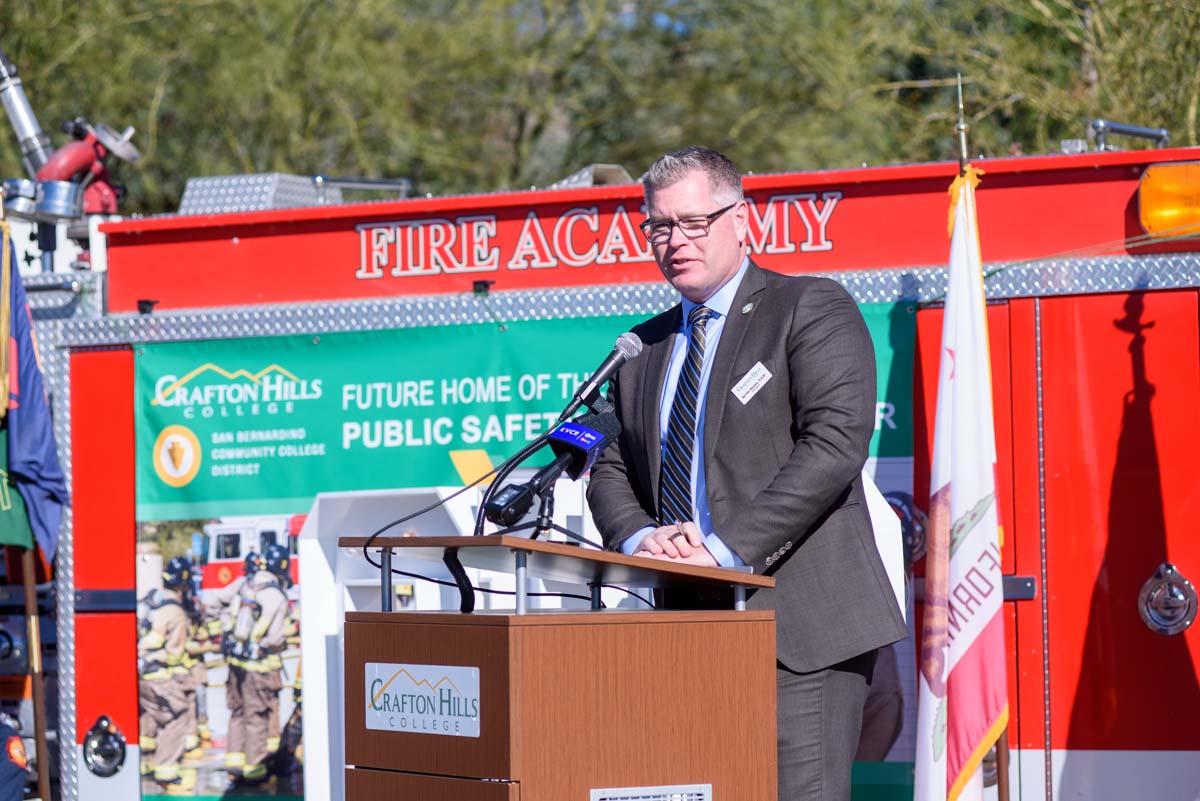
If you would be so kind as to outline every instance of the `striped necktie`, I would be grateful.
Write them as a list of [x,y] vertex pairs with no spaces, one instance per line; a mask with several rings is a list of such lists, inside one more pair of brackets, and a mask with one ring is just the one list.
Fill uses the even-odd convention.
[[691,334],[687,354],[678,378],[676,391],[670,412],[660,477],[659,518],[660,525],[693,520],[693,503],[691,481],[698,400],[706,337],[706,324],[713,313],[708,307],[696,306],[689,315]]

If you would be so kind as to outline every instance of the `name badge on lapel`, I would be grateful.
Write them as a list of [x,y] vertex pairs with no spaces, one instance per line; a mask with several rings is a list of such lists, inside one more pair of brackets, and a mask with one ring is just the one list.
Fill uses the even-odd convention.
[[765,386],[772,376],[768,369],[760,362],[756,362],[754,366],[743,376],[731,390],[735,397],[744,405]]

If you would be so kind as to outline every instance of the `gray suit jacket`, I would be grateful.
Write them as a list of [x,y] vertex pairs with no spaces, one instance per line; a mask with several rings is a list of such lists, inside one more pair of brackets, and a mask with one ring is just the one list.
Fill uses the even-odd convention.
[[[775,576],[776,589],[752,594],[747,606],[776,610],[778,659],[799,673],[821,669],[903,638],[907,633],[876,548],[860,477],[874,425],[875,367],[872,344],[857,305],[838,283],[825,278],[783,276],[751,265],[738,289],[715,354],[706,401],[703,450],[709,502],[715,533],[756,572]],[[624,432],[593,467],[588,497],[593,517],[607,547],[616,549],[626,537],[655,522],[661,461],[659,403],[673,341],[681,323],[681,306],[676,306],[634,328],[645,344],[644,353],[624,366],[609,386]],[[732,387],[759,361],[773,376],[745,405],[732,394]]]

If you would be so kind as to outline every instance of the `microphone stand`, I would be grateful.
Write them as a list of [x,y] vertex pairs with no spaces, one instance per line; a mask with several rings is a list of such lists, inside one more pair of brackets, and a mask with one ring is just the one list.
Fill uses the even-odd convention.
[[[518,485],[509,485],[495,493],[495,488],[526,458],[550,436],[548,432],[511,459],[497,475],[485,493],[476,515],[474,532],[477,536],[482,534],[485,519],[507,527],[497,532],[501,534],[515,533],[532,529],[531,540],[555,530],[580,544],[596,545],[579,535],[553,523],[553,487],[560,476],[568,470],[575,458],[568,454],[560,453],[552,463],[543,468],[528,482]],[[598,395],[587,399],[588,408],[601,418],[612,417],[611,426],[615,426],[615,431],[610,430],[608,425],[600,426],[608,433],[601,436],[614,437],[621,431],[612,404]],[[536,521],[513,526],[527,513],[532,504],[532,495],[539,497],[540,505]],[[595,441],[587,443],[589,448],[596,446]],[[581,472],[584,465],[576,465],[576,469]]]
[[535,540],[544,535],[548,535],[550,531],[555,531],[566,536],[580,544],[595,546],[590,541],[564,527],[555,524],[552,519],[554,507],[553,482],[539,495],[540,501],[537,517],[532,521],[508,527],[497,531],[497,535],[514,534],[532,529],[529,539]]
[[[535,521],[508,526],[495,532],[500,535],[515,534],[533,529],[528,539],[534,540],[555,530],[577,544],[600,547],[578,534],[553,522],[554,500],[554,485],[571,461],[569,457],[561,455],[547,468],[543,468],[533,480],[515,488],[516,494],[507,497],[496,516],[507,522],[518,520],[526,514],[532,502],[520,508],[529,494],[536,494],[540,502]],[[494,498],[496,487],[522,462],[550,438],[548,431],[522,450],[502,467],[485,492],[476,516],[474,535],[481,536],[488,514],[488,506]],[[474,610],[474,590],[457,555],[457,548],[446,548],[443,557],[443,562],[453,577],[460,592],[460,609],[464,614]],[[603,415],[612,414],[615,408],[605,399],[597,396],[587,404],[594,413]],[[518,553],[517,569],[518,583],[525,574],[525,553]],[[598,608],[599,598],[597,586],[592,586],[593,607]],[[518,593],[518,610],[522,609],[524,596]],[[500,494],[513,488],[507,486]]]

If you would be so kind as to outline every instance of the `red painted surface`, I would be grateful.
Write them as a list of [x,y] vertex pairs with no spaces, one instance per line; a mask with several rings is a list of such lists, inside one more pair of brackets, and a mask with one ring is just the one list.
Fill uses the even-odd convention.
[[[999,511],[1004,533],[1002,560],[1004,574],[1031,577],[1040,582],[1040,524],[1037,483],[1036,374],[1033,303],[1031,299],[989,304],[988,318],[993,380],[993,408],[996,432]],[[1041,598],[1005,604],[1005,632],[1010,712],[1009,740],[1014,748],[1044,748]],[[914,379],[915,405],[914,497],[927,501],[929,490],[930,460],[936,405],[937,364],[944,310],[932,307],[918,312],[916,371]]]
[[[1007,575],[1038,575],[1018,559],[1018,553],[1037,553],[1037,526],[1030,533],[1028,515],[1019,517],[1015,496],[1018,478],[1027,478],[1018,469],[1013,454],[1023,430],[1025,406],[1014,406],[1029,387],[1026,377],[1027,353],[1020,344],[1033,328],[1028,304],[1012,301],[987,305],[993,388],[993,410],[996,434],[999,514],[1005,537],[1002,552],[1002,571]],[[935,421],[939,353],[944,315],[942,308],[928,308],[918,311],[914,373],[914,500],[927,510],[931,469],[930,460]],[[1024,747],[1024,723],[1019,719],[1025,695],[1032,694],[1041,699],[1041,654],[1021,645],[1031,634],[1022,630],[1020,620],[1040,620],[1040,606],[1037,601],[1005,602],[1003,616],[1010,719],[1008,734],[1012,748]],[[914,613],[919,655],[922,607],[918,605]],[[916,564],[915,573],[923,575],[923,562]],[[1036,430],[1033,464],[1036,468]],[[1040,716],[1029,723],[1037,726]]]
[[81,181],[86,183],[83,202],[84,214],[115,214],[117,210],[117,198],[104,160],[109,153],[98,140],[94,132],[89,131],[83,140],[72,141],[53,151],[48,160],[38,171],[37,176],[39,181]]
[[227,585],[235,578],[243,574],[244,564],[242,560],[226,560],[215,562],[211,562],[202,566],[202,589],[219,589]]
[[135,589],[135,541],[136,535],[133,371],[134,365],[132,350],[125,349],[75,352],[70,357],[71,383],[71,450],[73,481],[74,571],[76,589]]
[[75,742],[79,744],[100,715],[109,715],[130,744],[136,744],[138,736],[138,679],[136,666],[137,626],[135,612],[122,613],[87,613],[76,616],[75,648],[76,668],[76,723]]
[[1041,576],[1041,532],[1038,459],[1035,302],[1032,298],[1009,301],[1009,349],[1011,384],[1013,523],[1006,540],[1006,554],[1012,553],[1015,574],[1034,578],[1038,586],[1036,599],[1013,604],[1012,653],[1016,666],[1013,676],[1016,684],[1016,695],[1010,699],[1014,724],[1009,727],[1013,747],[1025,749],[1045,749],[1045,698]]
[[[993,381],[993,408],[996,438],[999,519],[1005,533],[1005,542],[1002,551],[1002,569],[1005,574],[1012,574],[1014,569],[1014,551],[1009,533],[1013,527],[1013,482],[1011,389],[1008,303],[988,304],[989,352],[991,357]],[[914,500],[922,510],[928,510],[931,468],[930,459],[935,425],[938,366],[943,318],[943,308],[927,308],[919,311],[917,316],[916,349],[914,371]],[[917,564],[916,573],[923,576],[923,564]]]
[[[638,185],[568,190],[510,193],[237,214],[131,220],[102,227],[109,236],[109,302],[112,312],[135,311],[139,299],[157,300],[157,310],[469,292],[475,279],[494,280],[496,290],[541,288],[655,281],[659,276],[636,224],[643,218]],[[816,272],[943,264],[948,254],[946,191],[958,165],[946,163],[747,177],[744,183],[754,203],[751,232],[756,258],[763,266],[786,272]],[[1140,234],[1136,202],[1137,181],[1147,163],[1197,159],[1197,149],[1182,149],[985,160],[976,164],[986,172],[978,197],[983,256],[988,262],[1044,258],[1089,248],[1101,253],[1124,253],[1124,239]]]
[[[133,355],[129,349],[76,352],[70,356],[71,388],[74,554],[75,589],[135,589],[135,486],[133,415]],[[127,613],[79,612],[75,619],[76,679],[76,743],[81,741],[100,714],[109,715],[129,741],[136,742],[138,728],[136,654],[136,615],[131,611]]]
[[1142,623],[1137,607],[1138,591],[1162,561],[1170,560],[1195,582],[1200,574],[1200,538],[1196,538],[1196,522],[1200,517],[1200,482],[1196,478],[1196,460],[1200,447],[1196,418],[1200,386],[1200,330],[1196,289],[1056,298],[1042,300],[1047,528],[1052,739],[1054,748],[1200,750],[1200,672],[1200,626],[1173,637],[1153,633]]

